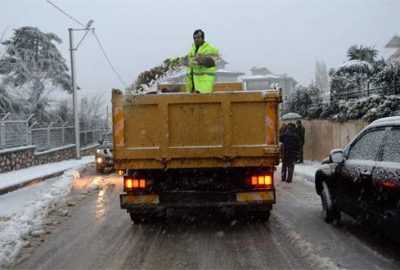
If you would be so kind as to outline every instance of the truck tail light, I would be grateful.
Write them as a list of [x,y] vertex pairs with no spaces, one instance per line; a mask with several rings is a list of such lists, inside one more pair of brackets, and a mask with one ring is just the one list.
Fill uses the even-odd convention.
[[137,189],[142,189],[146,188],[147,184],[145,179],[127,178],[125,178],[124,181],[124,189],[125,191]]
[[132,189],[133,187],[133,180],[131,179],[125,179],[124,181],[124,185],[125,189]]
[[273,185],[273,176],[271,175],[259,175],[255,176],[252,176],[251,179],[251,185],[257,188],[265,188],[272,187]]

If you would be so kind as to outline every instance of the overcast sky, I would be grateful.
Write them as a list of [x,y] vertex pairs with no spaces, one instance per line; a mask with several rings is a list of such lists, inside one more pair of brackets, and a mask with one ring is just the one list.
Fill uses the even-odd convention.
[[[52,0],[52,2],[83,23],[93,19],[93,26],[112,62],[126,84],[131,84],[139,73],[161,63],[165,58],[185,55],[191,46],[193,30],[200,28],[205,31],[207,41],[219,48],[222,55],[229,63],[227,69],[249,73],[249,69],[254,66],[265,66],[273,72],[279,74],[287,73],[301,84],[308,85],[314,77],[316,60],[325,61],[328,68],[336,67],[346,60],[346,51],[352,44],[374,45],[383,57],[389,56],[393,51],[383,48],[394,34],[400,32],[400,0],[279,0],[274,1],[260,0],[116,0]],[[54,32],[64,41],[59,47],[69,66],[68,35],[67,27],[80,28],[78,24],[64,15],[44,0],[0,0],[0,32],[7,28],[6,38],[10,37],[14,29],[24,26],[34,26],[45,32]],[[124,86],[112,71],[102,54],[93,36],[89,35],[79,48],[76,57],[78,85],[89,93],[108,91],[112,88],[124,88]],[[76,32],[76,43],[82,33]]]

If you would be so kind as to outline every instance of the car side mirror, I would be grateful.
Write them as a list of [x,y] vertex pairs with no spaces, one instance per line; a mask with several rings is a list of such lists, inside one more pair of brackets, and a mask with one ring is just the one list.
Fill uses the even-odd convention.
[[344,157],[343,153],[343,149],[335,149],[330,152],[329,158],[332,163],[341,163],[343,161]]

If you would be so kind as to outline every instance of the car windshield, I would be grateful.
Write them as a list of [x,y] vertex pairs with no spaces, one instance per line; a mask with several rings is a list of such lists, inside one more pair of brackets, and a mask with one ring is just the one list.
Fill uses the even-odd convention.
[[104,143],[112,143],[112,134],[110,133],[108,134],[106,134],[104,138]]

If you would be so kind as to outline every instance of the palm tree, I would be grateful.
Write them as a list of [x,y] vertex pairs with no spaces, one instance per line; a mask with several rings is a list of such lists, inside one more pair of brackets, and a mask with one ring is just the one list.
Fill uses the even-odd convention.
[[360,46],[356,45],[353,45],[348,49],[347,54],[349,60],[359,60],[364,61],[369,63],[373,63],[374,62],[376,57],[377,57],[378,51],[373,46],[369,47],[365,47],[361,45]]

